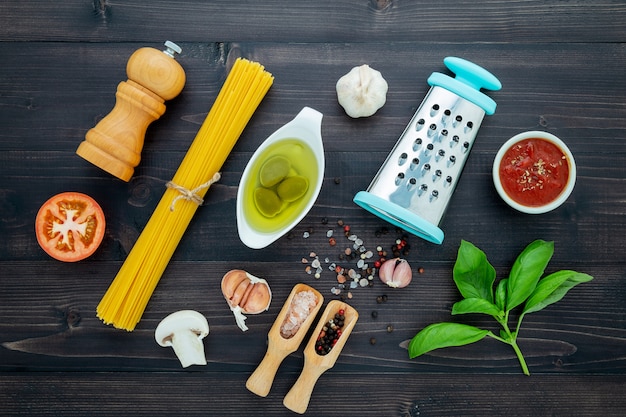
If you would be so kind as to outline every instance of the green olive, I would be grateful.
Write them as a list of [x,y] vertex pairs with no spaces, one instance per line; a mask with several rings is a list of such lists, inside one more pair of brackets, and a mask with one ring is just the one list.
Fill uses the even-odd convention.
[[289,202],[293,202],[299,199],[304,196],[308,189],[308,179],[302,176],[292,176],[286,178],[278,185],[277,189],[277,193],[280,198],[284,201]]
[[274,191],[270,189],[261,187],[255,189],[254,194],[254,201],[256,206],[258,210],[263,216],[271,218],[277,215],[282,209],[282,201]]
[[267,160],[261,167],[259,177],[261,185],[269,188],[281,182],[290,172],[291,165],[288,159],[280,155],[276,155]]

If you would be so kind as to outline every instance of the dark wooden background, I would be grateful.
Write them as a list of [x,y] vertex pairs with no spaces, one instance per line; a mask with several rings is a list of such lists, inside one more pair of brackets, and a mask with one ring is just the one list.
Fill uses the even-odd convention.
[[[370,246],[390,246],[395,234],[377,236],[385,223],[351,203],[355,193],[366,188],[428,90],[426,80],[433,71],[446,72],[442,59],[457,55],[484,66],[499,77],[504,89],[489,95],[499,104],[495,115],[486,118],[442,226],[447,236],[440,247],[412,237],[408,260],[414,268],[424,267],[408,288],[391,291],[380,284],[354,290],[350,302],[362,315],[336,366],[318,380],[307,414],[314,416],[617,416],[626,415],[626,261],[626,2],[606,0],[489,1],[322,0],[144,1],[73,0],[58,2],[3,0],[0,11],[0,414],[55,416],[163,415],[207,416],[293,416],[281,403],[302,368],[302,349],[285,359],[267,399],[248,393],[244,384],[265,353],[266,335],[290,289],[300,281],[316,287],[330,301],[334,277],[327,270],[318,281],[305,273],[300,259],[312,252],[335,259],[340,247],[329,248],[325,233],[341,218]],[[223,176],[194,218],[136,330],[130,334],[104,325],[95,316],[95,308],[132,246],[178,166],[220,88],[233,58],[239,56],[259,61],[275,76],[275,83],[223,167]],[[519,340],[532,374],[524,377],[510,347],[487,341],[408,360],[406,341],[427,324],[450,319],[450,307],[460,298],[450,275],[461,238],[482,247],[502,278],[526,244],[537,238],[555,241],[555,254],[548,270],[573,269],[593,275],[596,280],[573,289],[561,302],[526,317]],[[263,250],[250,250],[239,241],[234,214],[237,187],[243,168],[258,145],[306,105],[322,112],[327,165],[322,192],[310,214],[286,237]],[[146,45],[159,48],[169,39],[184,48],[178,59],[188,74],[183,94],[168,103],[166,114],[149,128],[140,166],[129,184],[115,179],[74,154],[86,131],[112,109],[116,85],[125,78],[125,63],[133,51]],[[492,159],[503,141],[520,132],[538,129],[558,135],[572,148],[578,167],[578,185],[565,205],[546,215],[530,216],[514,212],[498,198],[490,177]],[[63,191],[84,191],[102,204],[108,221],[105,239],[95,256],[73,265],[50,259],[37,245],[33,224],[38,207],[49,197]],[[212,332],[204,342],[209,365],[182,370],[171,349],[158,347],[152,333],[163,316],[180,309],[196,309],[208,317]],[[390,85],[386,105],[372,118],[352,120],[338,106],[334,86],[339,77],[363,62],[381,71]],[[223,273],[238,267],[268,280],[275,296],[269,312],[248,318],[249,332],[239,331],[218,287]],[[464,321],[491,327],[482,317],[463,317]],[[383,305],[375,301],[382,293],[389,297]]]

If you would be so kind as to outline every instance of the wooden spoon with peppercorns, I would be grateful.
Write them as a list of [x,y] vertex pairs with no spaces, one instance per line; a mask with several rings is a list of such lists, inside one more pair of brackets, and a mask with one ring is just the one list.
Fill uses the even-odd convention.
[[[283,403],[290,410],[302,414],[306,411],[315,384],[321,375],[327,370],[333,367],[358,319],[358,312],[346,303],[336,300],[329,302],[320,319],[309,341],[304,349],[304,356],[305,360],[303,370],[295,384],[284,398]],[[333,336],[328,340],[321,344],[317,342],[322,339],[328,339],[329,328]]]
[[[263,359],[246,383],[247,389],[256,394],[263,397],[268,395],[278,368],[282,362],[288,355],[297,350],[321,307],[323,303],[323,297],[317,290],[303,283],[295,285],[283,306],[268,334],[268,349]],[[290,327],[286,330],[285,325],[288,317],[297,317],[290,309],[293,300],[306,300],[310,302],[313,297],[315,304],[309,303],[308,314],[305,319],[297,322],[297,328]]]

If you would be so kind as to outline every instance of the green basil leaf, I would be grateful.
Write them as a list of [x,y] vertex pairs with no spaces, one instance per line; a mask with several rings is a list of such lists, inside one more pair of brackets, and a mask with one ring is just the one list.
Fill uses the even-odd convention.
[[447,347],[467,345],[478,341],[484,338],[490,332],[487,330],[483,330],[476,327],[463,324],[453,323],[445,322],[447,323],[438,323],[429,325],[413,337],[409,344],[408,348],[409,356],[411,359],[436,349]]
[[541,310],[546,307],[561,300],[570,289],[581,283],[591,281],[593,277],[586,274],[568,270],[562,270],[549,275],[539,281],[537,286],[526,302],[523,312],[523,314],[531,313]]
[[496,288],[495,297],[495,304],[500,310],[505,311],[506,307],[506,295],[508,279],[501,279]]
[[453,270],[453,278],[460,292],[464,298],[481,298],[493,304],[493,284],[495,280],[496,272],[494,268],[488,261],[485,253],[469,242],[462,240],[458,252],[457,258]]
[[499,334],[502,339],[508,342],[511,340],[511,335],[510,335],[503,330],[500,330]]
[[512,268],[507,285],[507,299],[506,308],[509,311],[521,304],[532,294],[536,286],[553,254],[554,248],[554,242],[548,242],[541,240],[536,240],[527,246],[517,258]]
[[480,298],[468,298],[460,301],[454,304],[452,310],[452,315],[478,313],[485,314],[496,317],[496,316],[500,317],[503,315],[503,311],[499,309],[496,305],[485,300]]

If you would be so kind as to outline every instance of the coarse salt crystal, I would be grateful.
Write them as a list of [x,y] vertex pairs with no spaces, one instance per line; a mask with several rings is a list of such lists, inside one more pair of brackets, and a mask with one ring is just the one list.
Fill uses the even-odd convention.
[[317,297],[313,292],[309,290],[297,292],[293,298],[288,309],[286,317],[280,329],[281,336],[288,339],[295,335],[302,324],[306,319],[318,302]]

